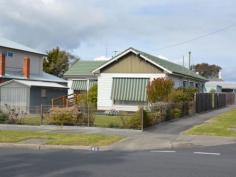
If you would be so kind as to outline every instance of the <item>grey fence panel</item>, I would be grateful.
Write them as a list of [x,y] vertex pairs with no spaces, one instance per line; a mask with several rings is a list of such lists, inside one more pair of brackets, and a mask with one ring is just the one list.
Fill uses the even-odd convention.
[[226,105],[230,105],[235,104],[235,94],[231,93],[198,93],[195,95],[196,107],[196,112],[199,113],[216,109],[222,108],[228,106]]

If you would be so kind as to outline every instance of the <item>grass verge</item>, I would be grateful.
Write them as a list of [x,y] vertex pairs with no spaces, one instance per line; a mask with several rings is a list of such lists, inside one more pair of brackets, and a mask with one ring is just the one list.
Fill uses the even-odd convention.
[[200,125],[194,127],[186,131],[185,134],[190,135],[202,135],[219,136],[232,137],[236,137],[236,109],[233,109],[228,112],[221,114]]
[[43,139],[47,140],[47,144],[54,145],[77,145],[90,146],[94,145],[99,146],[104,146],[112,144],[124,138],[124,137],[116,135],[110,135],[94,134],[70,133],[54,133],[30,131],[7,131],[3,130],[5,131],[0,131],[0,142],[9,143],[13,143],[22,141],[30,139]]
[[[117,116],[103,115],[95,115],[95,120],[94,125],[98,127],[111,127],[109,128],[117,127],[121,127],[123,126],[121,118],[120,117],[122,116]],[[34,116],[36,117],[25,117],[23,118],[21,123],[25,125],[40,125],[41,121],[39,116]],[[128,116],[123,116],[126,120],[129,120],[131,116],[127,115]],[[44,120],[44,124],[47,124],[46,120]]]

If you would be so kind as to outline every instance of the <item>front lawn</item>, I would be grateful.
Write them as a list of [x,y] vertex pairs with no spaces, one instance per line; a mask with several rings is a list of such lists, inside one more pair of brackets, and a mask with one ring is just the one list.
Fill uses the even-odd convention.
[[200,125],[194,127],[186,131],[185,134],[190,135],[204,135],[219,136],[236,137],[236,109],[232,109],[231,111],[221,114]]
[[[99,127],[119,127],[121,128],[123,126],[121,118],[121,116],[102,115],[95,115],[95,119],[94,126]],[[21,123],[25,125],[40,125],[40,121],[41,121],[39,116],[35,116],[33,117],[26,117],[22,119]],[[125,121],[129,120],[131,116],[127,115],[122,117],[124,118]],[[47,124],[47,122],[48,121],[44,120],[44,124]]]
[[0,142],[5,143],[11,143],[18,142],[31,139],[43,139],[47,140],[47,144],[54,145],[78,145],[89,146],[93,145],[100,146],[104,146],[112,144],[124,138],[122,136],[114,135],[91,134],[73,133],[50,133],[46,132],[26,131],[1,131],[0,129]]

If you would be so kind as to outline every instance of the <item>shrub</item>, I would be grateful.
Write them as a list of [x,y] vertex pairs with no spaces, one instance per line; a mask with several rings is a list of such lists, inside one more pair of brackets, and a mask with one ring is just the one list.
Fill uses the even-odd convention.
[[109,123],[108,127],[111,128],[119,128],[121,127],[117,124],[112,122],[110,123]]
[[136,129],[141,129],[141,117],[142,111],[141,113],[142,110],[141,109],[139,110],[128,120],[127,124],[127,128]]
[[91,104],[96,106],[97,102],[97,85],[95,85],[91,87],[88,92],[88,102]]
[[0,123],[6,123],[8,119],[8,114],[4,113],[1,111],[0,112]]
[[209,93],[216,93],[216,89],[211,89]]
[[176,103],[185,102],[193,101],[194,99],[194,95],[197,91],[197,89],[193,88],[179,88],[177,89],[172,91],[169,95],[169,101],[172,102]]
[[173,114],[173,118],[180,118],[182,116],[182,112],[180,108],[175,108],[171,111],[173,111],[172,116]]
[[96,107],[97,103],[97,85],[95,85],[91,87],[88,92],[83,93],[78,96],[77,99],[77,104],[78,104],[83,107],[90,105],[90,106],[93,105],[91,106]]
[[166,101],[168,98],[168,96],[171,92],[173,88],[174,84],[174,82],[172,80],[163,78],[159,78],[155,79],[151,82],[148,84],[147,91],[148,101],[152,103],[155,103],[159,101]]
[[80,118],[81,118],[81,114],[78,109],[77,107],[71,107],[67,108],[52,108],[49,113],[48,118],[48,123],[50,124],[61,125],[74,125],[78,123]]
[[177,90],[183,90],[184,94],[186,95],[187,99],[186,101],[193,101],[194,100],[194,96],[196,92],[197,94],[198,90],[197,88],[180,88]]
[[4,111],[5,113],[8,117],[6,121],[6,123],[13,124],[21,124],[22,122],[23,117],[26,115],[26,112],[20,109],[20,107],[8,105],[9,104],[5,104],[5,109]]
[[169,97],[169,101],[171,102],[178,103],[180,102],[184,102],[188,100],[187,95],[182,91],[184,90],[174,90],[170,93]]

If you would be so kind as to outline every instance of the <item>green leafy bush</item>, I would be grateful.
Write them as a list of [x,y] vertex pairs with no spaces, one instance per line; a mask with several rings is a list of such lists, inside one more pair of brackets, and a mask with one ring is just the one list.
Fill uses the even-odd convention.
[[142,110],[141,109],[139,110],[132,116],[131,117],[128,121],[127,124],[127,128],[136,129],[141,129],[141,117],[142,111],[141,113]]
[[88,102],[91,104],[96,106],[97,102],[97,84],[93,86],[89,89],[88,94]]
[[180,118],[182,116],[182,112],[180,108],[175,108],[171,111],[173,111],[172,115],[173,113],[173,118]]
[[77,104],[81,106],[82,107],[89,106],[87,105],[91,106],[96,107],[97,103],[97,85],[95,85],[91,87],[88,92],[83,93],[77,96]]
[[8,120],[8,114],[4,113],[1,111],[0,112],[0,123],[6,123]]
[[197,93],[198,90],[194,88],[179,88],[177,89],[172,91],[169,95],[169,97],[168,97],[170,102],[178,103],[182,102],[186,102],[193,101],[194,99],[194,94]]

